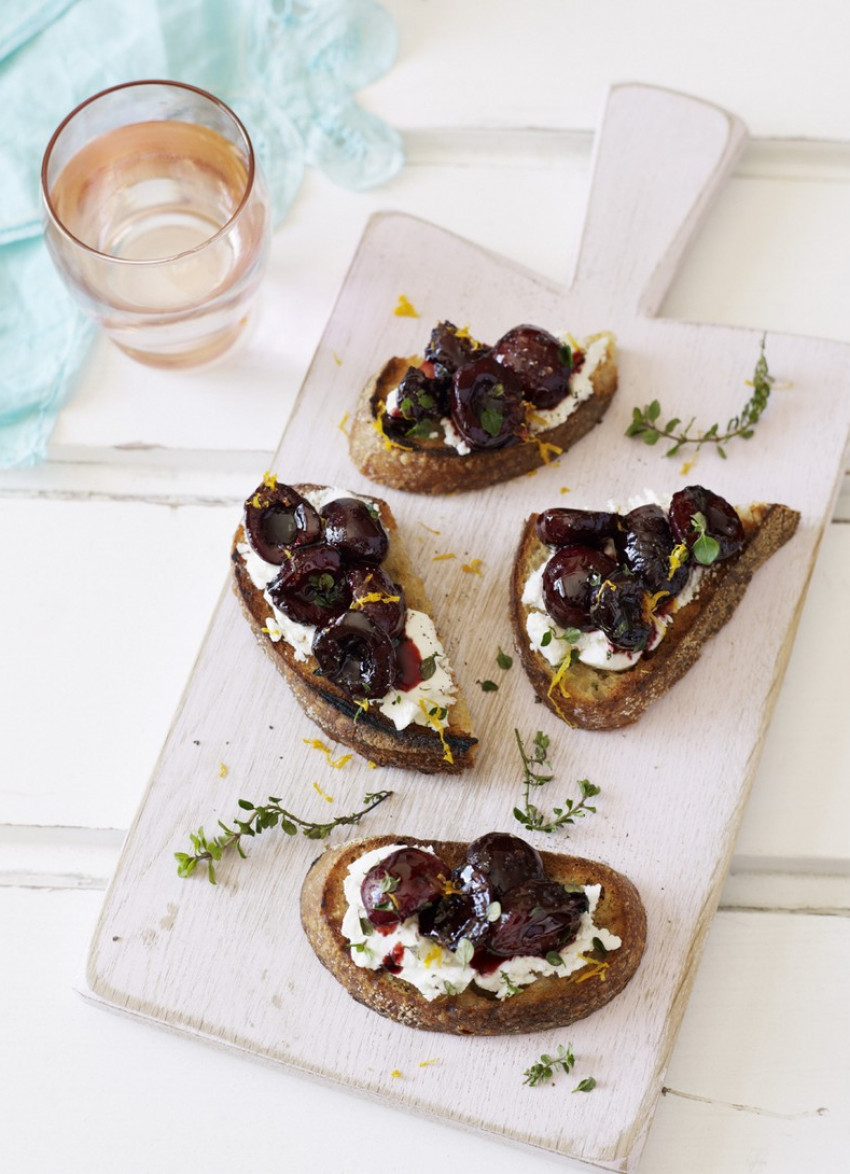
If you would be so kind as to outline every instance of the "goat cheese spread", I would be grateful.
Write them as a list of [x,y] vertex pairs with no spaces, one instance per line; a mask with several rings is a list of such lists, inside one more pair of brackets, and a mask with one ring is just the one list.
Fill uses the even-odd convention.
[[[446,655],[430,615],[408,608],[404,633],[415,645],[422,659],[434,658],[435,669],[431,676],[405,691],[393,689],[372,705],[400,730],[407,728],[411,723],[433,726],[435,722],[444,728],[448,719],[438,716],[454,704],[456,687],[448,669]],[[269,639],[276,643],[282,639],[291,647],[297,660],[306,661],[311,654],[316,626],[295,622],[276,607],[266,588],[280,572],[280,566],[269,563],[258,555],[246,538],[236,548],[255,587],[263,591],[263,597],[270,611],[264,630]],[[359,496],[340,489],[324,488],[305,493],[304,497],[319,511],[328,503],[338,498]]]
[[347,908],[341,928],[351,947],[351,956],[356,965],[371,970],[379,970],[388,954],[399,960],[396,976],[409,982],[429,1001],[447,994],[459,994],[472,983],[504,1000],[517,992],[515,988],[526,986],[543,976],[566,977],[588,964],[584,956],[593,950],[593,938],[598,938],[608,951],[621,947],[621,939],[606,929],[595,925],[593,917],[601,892],[601,885],[583,886],[589,901],[589,910],[583,914],[576,940],[558,951],[563,963],[554,966],[543,957],[521,956],[504,959],[492,973],[482,974],[433,939],[420,934],[416,915],[385,932],[372,927],[361,899],[362,883],[369,870],[403,845],[388,845],[366,853],[351,864],[344,885]]

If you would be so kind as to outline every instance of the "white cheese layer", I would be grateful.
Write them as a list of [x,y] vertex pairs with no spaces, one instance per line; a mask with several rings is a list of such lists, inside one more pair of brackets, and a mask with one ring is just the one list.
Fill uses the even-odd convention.
[[356,965],[373,970],[381,968],[384,958],[391,954],[400,967],[396,976],[412,984],[429,1001],[442,995],[459,993],[472,983],[504,1000],[517,992],[515,988],[526,986],[543,976],[567,977],[587,964],[587,959],[581,956],[593,951],[593,937],[599,938],[607,951],[621,947],[621,938],[594,924],[593,917],[601,892],[601,885],[584,886],[589,902],[589,910],[583,914],[576,939],[558,952],[562,962],[555,966],[542,957],[520,956],[504,960],[491,974],[483,975],[433,940],[420,934],[417,917],[413,916],[384,934],[370,925],[361,898],[362,883],[369,870],[403,845],[388,845],[364,854],[351,864],[344,885],[347,908],[341,928],[351,947],[351,956]]
[[[382,698],[371,703],[401,731],[412,723],[444,727],[449,723],[445,712],[455,701],[456,687],[449,670],[447,658],[431,617],[419,611],[408,608],[404,633],[415,645],[424,661],[433,656],[435,669],[432,675],[406,691],[393,689]],[[275,643],[282,639],[290,646],[296,659],[304,663],[312,654],[312,642],[316,632],[316,626],[295,622],[275,606],[267,588],[281,570],[280,566],[265,562],[247,541],[237,544],[237,551],[254,586],[261,590],[270,613],[263,631]],[[318,511],[337,498],[359,496],[339,489],[325,488],[304,495]]]
[[[529,575],[523,590],[522,603],[529,608],[526,624],[530,647],[541,654],[556,669],[574,647],[578,652],[578,660],[592,668],[616,672],[630,670],[641,658],[643,652],[622,650],[613,645],[604,633],[598,629],[582,632],[574,643],[567,641],[565,629],[556,623],[546,610],[543,592],[543,575],[548,562]],[[647,651],[657,647],[663,638],[677,611],[697,597],[706,569],[693,563],[689,565],[689,575],[684,587],[673,601],[669,612],[654,617],[655,631],[647,646]],[[624,511],[610,503],[608,507],[611,512],[625,513],[646,504],[659,504],[665,511],[669,509],[669,500],[662,500],[649,490],[641,496],[630,499]]]

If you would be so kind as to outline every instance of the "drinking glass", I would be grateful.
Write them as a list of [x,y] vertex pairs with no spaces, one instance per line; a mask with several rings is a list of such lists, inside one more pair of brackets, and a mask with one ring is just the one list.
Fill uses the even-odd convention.
[[52,259],[77,302],[125,352],[144,363],[164,367],[182,367],[208,361],[223,353],[239,336],[267,260],[270,240],[270,199],[246,129],[233,112],[216,97],[187,84],[150,79],[112,87],[86,100],[66,117],[54,133],[43,156],[42,177],[45,237]]

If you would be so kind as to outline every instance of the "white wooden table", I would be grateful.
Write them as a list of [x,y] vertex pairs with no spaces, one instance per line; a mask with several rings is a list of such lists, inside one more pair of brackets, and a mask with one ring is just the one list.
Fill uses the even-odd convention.
[[[570,1169],[570,1163],[423,1120],[95,1009],[79,997],[84,957],[104,891],[227,573],[227,547],[244,497],[269,462],[368,215],[390,207],[428,218],[555,280],[567,281],[578,242],[593,134],[607,84],[630,79],[679,88],[724,105],[747,121],[753,140],[695,243],[663,308],[666,316],[850,340],[850,81],[843,63],[850,23],[839,3],[790,4],[649,0],[633,5],[493,0],[391,0],[402,38],[398,65],[360,99],[405,133],[409,164],[384,189],[354,195],[312,173],[277,237],[255,331],[244,348],[214,370],[180,375],[150,372],[99,343],[59,421],[45,465],[0,474],[0,532],[5,553],[0,616],[0,1114],[5,1168],[18,1171],[171,1171],[194,1162],[215,1173],[236,1168],[369,1172],[388,1163],[421,1174],[447,1162],[488,1171]],[[850,744],[843,679],[850,652],[850,495],[844,493],[825,539],[731,867],[640,1168],[646,1174],[671,1172],[845,1170],[850,1144],[847,977],[850,972]],[[565,1088],[539,1089],[559,1113]],[[529,1064],[540,1050],[529,1037]]]

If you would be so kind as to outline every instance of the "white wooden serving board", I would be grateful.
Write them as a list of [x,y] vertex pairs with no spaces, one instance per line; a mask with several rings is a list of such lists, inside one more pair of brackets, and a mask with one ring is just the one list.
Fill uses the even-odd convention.
[[[282,481],[314,481],[362,492],[376,491],[352,468],[340,423],[367,377],[391,355],[420,352],[433,324],[447,317],[489,341],[523,320],[581,335],[612,328],[620,344],[620,391],[603,424],[556,465],[491,490],[439,500],[377,490],[390,501],[424,580],[481,738],[476,769],[456,779],[372,771],[359,759],[336,771],[302,740],[317,736],[249,631],[226,585],[202,651],[121,858],[92,943],[87,979],[92,998],[171,1027],[232,1046],[396,1104],[615,1170],[632,1170],[637,1163],[728,861],[825,522],[831,513],[850,425],[850,347],[798,337],[767,337],[769,368],[781,381],[752,441],[730,443],[728,461],[704,451],[686,479],[680,463],[623,435],[633,406],[658,397],[668,412],[707,424],[733,416],[746,398],[761,339],[757,332],[666,321],[653,317],[701,214],[727,175],[746,136],[740,123],[717,108],[668,92],[627,85],[611,92],[601,128],[584,237],[573,287],[566,291],[429,224],[387,213],[370,222],[314,360],[273,466]],[[539,797],[548,809],[575,794],[574,780],[586,776],[602,786],[597,815],[537,844],[604,860],[633,878],[648,908],[649,936],[644,962],[628,989],[601,1012],[560,1032],[514,1038],[464,1039],[427,1035],[387,1022],[354,1003],[314,959],[298,923],[298,891],[318,845],[271,832],[249,844],[249,859],[222,862],[217,886],[176,877],[173,852],[188,847],[187,832],[238,815],[237,799],[279,795],[306,817],[321,819],[355,808],[366,792],[389,786],[396,794],[362,824],[362,834],[394,832],[466,840],[491,829],[522,830],[511,815],[522,789],[514,726],[529,740],[539,728],[548,733],[557,777]],[[506,601],[510,559],[527,513],[560,503],[598,508],[649,488],[668,493],[696,480],[736,502],[783,500],[803,513],[799,533],[758,575],[738,612],[683,681],[629,730],[603,733],[572,731],[537,703],[517,661],[508,673],[496,667],[497,649],[511,647]],[[575,1077],[596,1076],[593,1094],[572,1096],[568,1077],[551,1088],[525,1087],[522,1073],[540,1054],[570,1041],[577,1057]],[[400,294],[411,299],[419,319],[393,315]],[[483,693],[476,681],[496,679],[499,692]],[[463,571],[480,558],[480,575]]]

